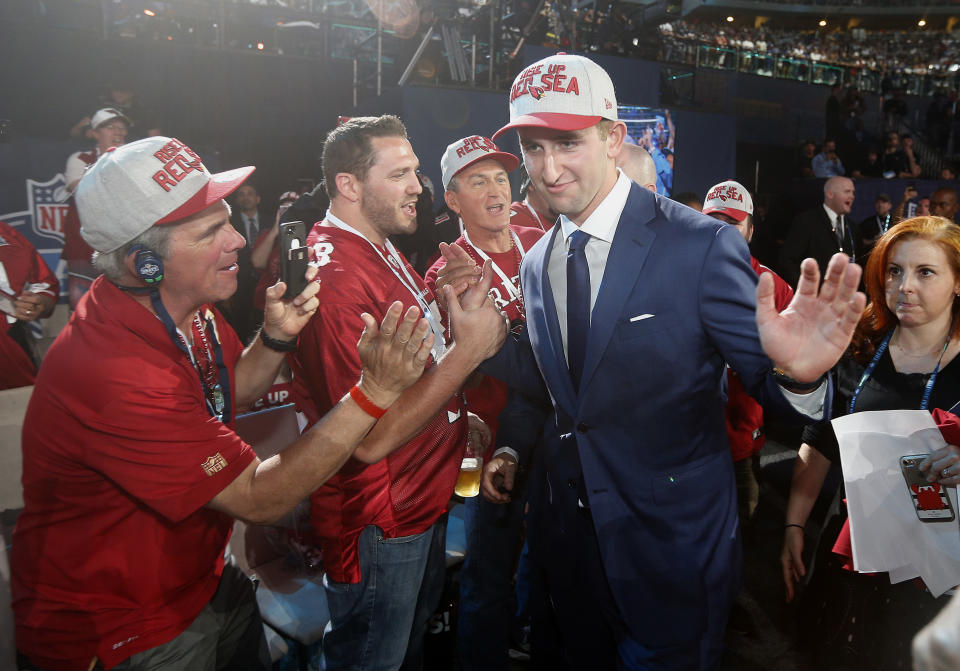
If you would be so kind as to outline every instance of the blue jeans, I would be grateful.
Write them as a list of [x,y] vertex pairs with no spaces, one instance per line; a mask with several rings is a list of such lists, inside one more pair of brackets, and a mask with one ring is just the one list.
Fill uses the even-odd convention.
[[381,528],[366,526],[359,539],[361,582],[353,584],[335,582],[323,577],[331,619],[324,633],[320,668],[324,671],[339,669],[371,671],[420,668],[422,664],[422,646],[429,618],[436,609],[442,592],[445,572],[445,540],[446,514],[423,533],[399,538],[384,538]]
[[521,534],[525,496],[517,496],[507,504],[493,504],[478,496],[465,500],[464,521],[467,545],[466,557],[460,575],[460,601],[457,622],[458,652],[462,671],[488,671],[505,670],[508,666],[508,651],[517,605],[513,577],[522,541]]

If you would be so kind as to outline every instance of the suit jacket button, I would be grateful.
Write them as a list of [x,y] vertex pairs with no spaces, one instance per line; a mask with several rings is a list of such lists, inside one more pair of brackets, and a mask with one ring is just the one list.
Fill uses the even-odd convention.
[[582,422],[577,425],[577,431],[582,434],[587,433],[592,427],[587,422]]
[[572,489],[576,489],[577,488],[577,484],[575,480],[573,479],[568,479],[567,484],[568,488]]

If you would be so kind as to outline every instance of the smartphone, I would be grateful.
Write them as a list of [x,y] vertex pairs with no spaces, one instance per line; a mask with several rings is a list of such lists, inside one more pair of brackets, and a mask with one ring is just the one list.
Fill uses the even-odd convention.
[[946,522],[955,520],[955,514],[946,488],[938,482],[928,482],[925,473],[921,472],[918,467],[929,455],[904,455],[900,460],[900,465],[912,503],[919,519],[923,522]]
[[307,284],[305,276],[308,264],[309,256],[308,249],[305,244],[306,239],[305,224],[301,221],[295,221],[280,224],[278,239],[280,254],[280,279],[286,283],[285,299],[292,299],[303,291]]

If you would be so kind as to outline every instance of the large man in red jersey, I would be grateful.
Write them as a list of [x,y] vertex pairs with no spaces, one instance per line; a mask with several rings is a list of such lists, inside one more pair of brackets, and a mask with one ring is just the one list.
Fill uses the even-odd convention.
[[98,252],[93,261],[104,275],[96,279],[44,360],[26,415],[23,433],[23,480],[25,508],[15,528],[11,562],[17,645],[36,667],[50,671],[99,669],[158,670],[269,669],[270,662],[250,581],[235,567],[224,565],[224,550],[235,517],[258,524],[280,518],[337,470],[376,421],[369,408],[388,406],[422,374],[434,338],[412,309],[400,324],[401,304],[391,306],[380,333],[370,315],[353,315],[367,327],[353,353],[360,361],[349,390],[319,422],[279,455],[261,462],[233,429],[234,411],[261,397],[317,306],[315,282],[292,300],[283,300],[283,282],[267,290],[264,326],[259,337],[246,349],[212,304],[229,297],[237,288],[237,251],[245,242],[232,227],[224,198],[244,181],[253,167],[211,175],[193,150],[173,138],[151,137],[107,153],[81,178],[76,195],[85,239]]
[[[411,232],[416,224],[416,203],[422,188],[416,174],[419,163],[398,117],[356,117],[328,134],[323,151],[323,174],[331,205],[324,220],[316,224],[306,240],[318,271],[320,309],[301,335],[293,364],[296,404],[312,419],[324,412],[350,387],[361,365],[353,345],[362,327],[355,317],[359,311],[379,317],[396,299],[421,306],[436,337],[432,362],[423,377],[387,411],[338,473],[311,496],[312,519],[323,549],[326,590],[331,619],[323,640],[322,669],[396,669],[405,664],[418,668],[425,626],[441,595],[444,568],[445,512],[455,484],[468,433],[467,413],[460,391],[465,380],[481,361],[501,345],[506,331],[503,317],[484,296],[479,307],[465,314],[455,302],[448,301],[455,340],[447,345],[434,296],[404,257],[395,248],[387,236]],[[488,263],[483,280],[489,288],[491,272]]]
[[[519,280],[519,268],[524,255],[543,234],[543,228],[515,225],[516,218],[510,210],[511,194],[508,173],[517,167],[519,159],[511,154],[499,151],[492,140],[474,134],[449,145],[441,160],[442,177],[446,202],[462,221],[463,234],[455,241],[479,267],[489,259],[494,273],[491,290],[495,303],[517,327],[525,318]],[[467,545],[467,554],[461,574],[458,622],[458,644],[461,668],[491,671],[508,666],[507,652],[514,608],[512,579],[519,547],[523,499],[519,496],[505,508],[488,502],[478,496],[466,500],[464,517]],[[478,415],[496,432],[499,415],[507,403],[508,389],[502,381],[477,373],[465,392],[468,409]],[[437,273],[447,263],[443,256],[426,273],[425,282],[435,293]],[[483,457],[489,462],[491,449]]]

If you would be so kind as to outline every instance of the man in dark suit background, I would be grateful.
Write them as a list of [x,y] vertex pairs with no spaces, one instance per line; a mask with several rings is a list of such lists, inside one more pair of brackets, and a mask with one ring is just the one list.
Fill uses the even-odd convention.
[[809,257],[816,260],[823,278],[829,261],[834,254],[842,252],[855,262],[861,258],[861,247],[854,222],[848,217],[854,201],[855,191],[853,180],[845,177],[833,177],[824,183],[824,200],[822,204],[797,215],[792,224],[780,252],[779,263],[780,275],[795,288],[800,276],[800,267],[802,260]]
[[221,307],[228,321],[237,333],[243,343],[247,344],[258,329],[262,320],[262,314],[254,308],[253,298],[260,274],[252,264],[251,253],[262,226],[270,226],[273,222],[263,222],[259,212],[261,199],[255,187],[250,184],[245,184],[237,190],[235,197],[235,208],[231,216],[231,224],[246,240],[244,247],[238,251],[238,289],[226,305]]
[[[720,381],[727,361],[741,376],[747,389],[782,415],[821,417],[828,390],[823,376],[845,349],[865,300],[855,289],[861,271],[838,254],[819,297],[816,263],[804,263],[802,287],[790,310],[779,316],[773,304],[773,282],[752,272],[745,240],[735,229],[634,185],[615,166],[627,129],[619,119],[612,82],[600,67],[582,56],[556,55],[527,67],[515,80],[511,93],[511,123],[496,134],[516,128],[530,178],[561,220],[528,253],[521,270],[527,318],[527,328],[481,368],[525,393],[548,397],[554,411],[545,423],[542,455],[544,485],[532,491],[528,535],[538,593],[544,593],[533,634],[548,619],[559,631],[559,653],[567,668],[710,669],[718,664],[727,614],[740,583],[741,557],[734,478],[726,434]],[[485,468],[483,490],[488,500],[507,501],[518,462],[503,450]],[[458,247],[444,249],[450,271],[437,282],[462,290],[476,271]],[[466,305],[484,298],[470,288]]]

